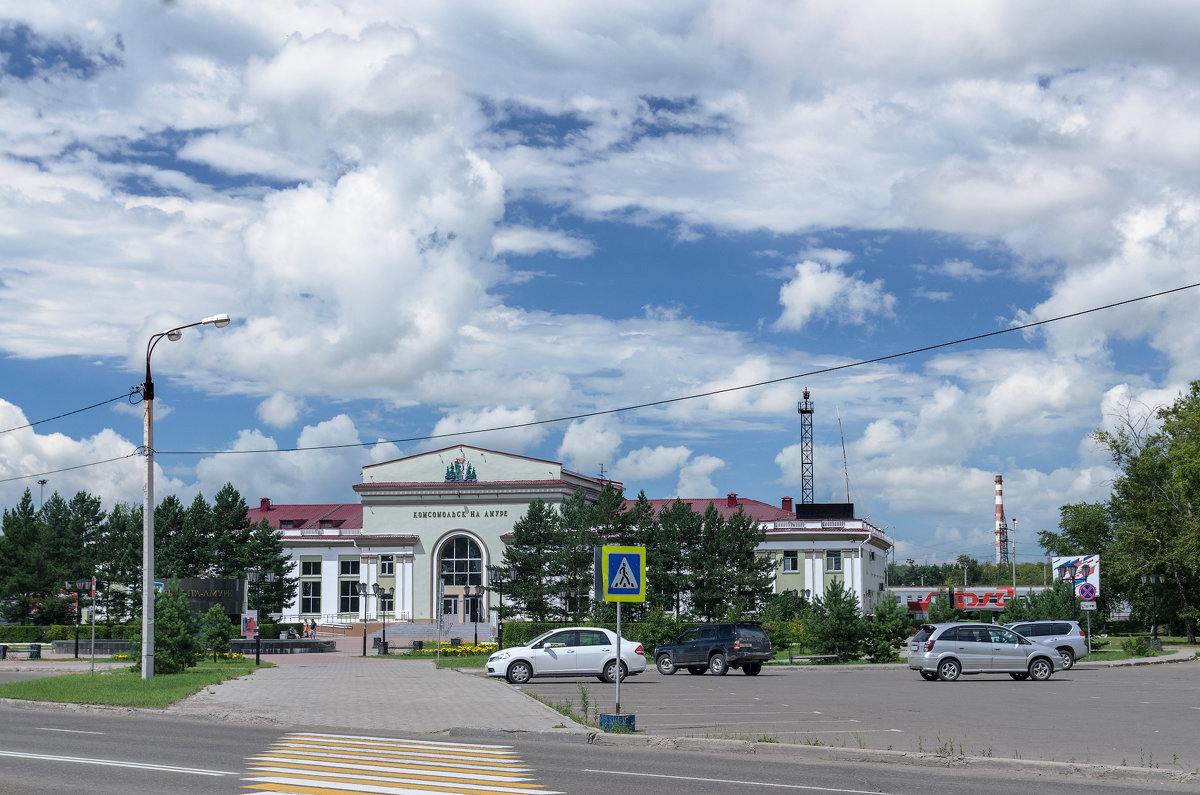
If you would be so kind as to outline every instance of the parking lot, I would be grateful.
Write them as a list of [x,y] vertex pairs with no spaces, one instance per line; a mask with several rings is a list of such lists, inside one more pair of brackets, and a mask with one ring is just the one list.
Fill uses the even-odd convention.
[[[1200,770],[1200,748],[1195,741],[1195,726],[1200,719],[1200,661],[1113,667],[1084,662],[1044,683],[1014,681],[1006,675],[965,676],[955,683],[927,682],[904,666],[767,667],[755,678],[733,670],[726,676],[661,675],[652,668],[621,683],[621,712],[635,715],[636,729],[654,735],[760,740],[841,747],[953,753],[992,757]],[[568,703],[579,713],[586,690],[589,718],[614,711],[615,686],[582,678],[534,680],[523,688],[552,704]]]

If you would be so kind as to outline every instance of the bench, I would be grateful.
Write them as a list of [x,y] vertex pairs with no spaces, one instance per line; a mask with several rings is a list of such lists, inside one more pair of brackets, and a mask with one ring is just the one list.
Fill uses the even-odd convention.
[[41,649],[43,644],[34,643],[29,644],[0,644],[0,660],[15,658],[19,655],[23,655],[28,659],[42,659]]

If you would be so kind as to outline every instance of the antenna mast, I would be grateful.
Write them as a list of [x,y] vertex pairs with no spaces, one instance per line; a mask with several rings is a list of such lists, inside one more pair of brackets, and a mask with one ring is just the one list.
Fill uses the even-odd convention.
[[847,503],[851,503],[848,473],[848,464],[844,440],[844,436],[840,414],[840,410],[835,407],[839,428],[839,433],[841,440],[841,444],[843,455],[846,490],[846,499]]
[[806,387],[803,391],[803,399],[798,405],[798,410],[801,420],[802,487],[801,504],[813,504],[813,436],[812,421],[814,408],[809,391]]

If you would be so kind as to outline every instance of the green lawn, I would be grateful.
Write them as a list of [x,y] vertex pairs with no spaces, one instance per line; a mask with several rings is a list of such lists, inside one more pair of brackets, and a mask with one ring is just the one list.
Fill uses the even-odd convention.
[[126,669],[97,672],[94,676],[88,673],[76,673],[52,676],[18,682],[0,684],[0,698],[71,703],[154,708],[164,708],[200,691],[207,686],[249,674],[255,670],[254,660],[244,660],[215,662],[206,660],[180,674],[159,674],[148,680],[142,680],[140,670]]

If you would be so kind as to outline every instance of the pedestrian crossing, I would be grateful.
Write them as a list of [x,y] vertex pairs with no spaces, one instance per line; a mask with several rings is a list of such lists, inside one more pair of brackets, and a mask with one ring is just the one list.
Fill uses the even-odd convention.
[[266,793],[302,793],[306,795],[344,795],[348,793],[461,793],[472,795],[483,793],[502,793],[510,795],[562,795],[533,782],[530,769],[524,765],[510,746],[401,739],[380,737],[297,732],[285,735],[264,752],[248,758],[248,774],[243,780],[243,789]]

